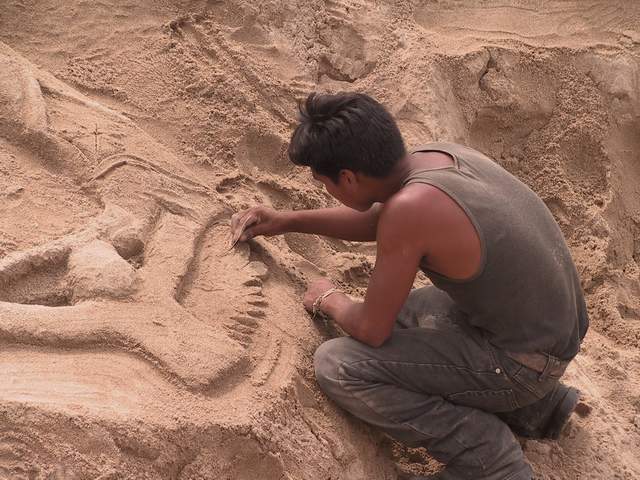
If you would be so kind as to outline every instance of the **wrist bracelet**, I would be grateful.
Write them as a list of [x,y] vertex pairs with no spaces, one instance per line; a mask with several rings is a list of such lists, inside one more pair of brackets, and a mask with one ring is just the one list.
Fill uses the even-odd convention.
[[322,301],[330,295],[338,292],[343,293],[339,288],[333,287],[325,292],[317,298],[314,302],[312,306],[312,313],[314,319],[320,311]]

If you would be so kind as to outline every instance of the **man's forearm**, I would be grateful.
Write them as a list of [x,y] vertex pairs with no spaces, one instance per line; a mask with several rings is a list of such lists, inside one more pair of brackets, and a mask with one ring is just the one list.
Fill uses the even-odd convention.
[[345,207],[339,207],[313,210],[281,211],[286,231],[316,234],[351,241],[375,241],[377,224],[381,204],[376,204],[364,213]]
[[364,343],[374,347],[379,347],[385,341],[388,336],[371,324],[370,319],[363,317],[364,305],[362,302],[353,301],[346,295],[340,293],[328,296],[322,303],[322,311],[329,315],[344,331],[354,338]]

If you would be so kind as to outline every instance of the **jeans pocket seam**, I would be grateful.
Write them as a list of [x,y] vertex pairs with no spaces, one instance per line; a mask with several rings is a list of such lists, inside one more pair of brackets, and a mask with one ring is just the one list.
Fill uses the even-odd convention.
[[517,375],[512,376],[512,381],[520,387],[524,389],[537,398],[541,398],[542,396],[539,391],[535,387],[528,384],[525,380],[521,379],[519,374],[525,369],[522,366]]
[[489,340],[485,338],[485,343],[494,368],[498,367],[504,370],[503,366],[502,366],[498,360],[496,353],[493,346],[489,341]]
[[509,389],[510,393],[510,402],[513,410],[520,408],[519,404],[517,401],[517,399],[514,391],[512,390],[514,389]]
[[356,366],[365,363],[376,363],[381,365],[388,364],[403,365],[403,366],[420,368],[425,367],[429,368],[446,369],[468,372],[477,375],[487,375],[494,376],[496,373],[494,368],[487,370],[477,370],[466,366],[444,363],[431,363],[413,362],[379,359],[364,359],[348,362],[347,362],[349,366]]
[[[509,389],[489,390],[490,389],[482,390],[467,390],[447,395],[446,399],[455,404],[463,405],[487,411],[506,411],[518,408],[513,389]],[[500,408],[499,410],[491,409],[485,410],[482,406],[474,405],[469,405],[465,403],[457,403],[455,399],[474,398],[490,399],[503,398],[507,403],[507,409]]]

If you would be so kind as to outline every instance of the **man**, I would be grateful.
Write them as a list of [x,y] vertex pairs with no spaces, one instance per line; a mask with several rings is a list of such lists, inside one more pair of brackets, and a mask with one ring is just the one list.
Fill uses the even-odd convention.
[[[578,275],[561,232],[546,206],[528,187],[480,152],[455,144],[433,143],[407,152],[397,125],[384,107],[365,94],[348,93],[335,95],[311,94],[301,107],[300,122],[292,136],[288,154],[293,163],[305,166],[343,206],[329,209],[278,212],[259,206],[233,216],[232,231],[242,242],[257,235],[273,235],[291,231],[317,234],[355,241],[377,241],[377,258],[364,301],[355,302],[324,279],[310,284],[303,301],[307,310],[322,310],[351,336],[329,340],[319,347],[314,357],[317,380],[324,392],[347,411],[411,446],[423,446],[447,467],[436,477],[444,479],[530,480],[532,473],[512,432],[534,438],[557,437],[577,403],[579,392],[558,382],[568,363],[578,352],[589,323]],[[423,270],[435,285],[411,291],[418,267]]]

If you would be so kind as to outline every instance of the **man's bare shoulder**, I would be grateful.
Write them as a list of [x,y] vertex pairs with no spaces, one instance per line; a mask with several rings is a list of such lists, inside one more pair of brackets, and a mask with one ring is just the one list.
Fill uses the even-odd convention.
[[403,188],[389,199],[384,205],[382,209],[380,219],[381,221],[392,222],[397,219],[403,222],[416,223],[428,223],[446,215],[453,210],[458,210],[459,208],[455,201],[443,191],[436,187],[429,184],[412,184]]
[[438,217],[443,215],[443,204],[451,200],[441,191],[435,187],[425,184],[411,185],[405,187],[385,202],[380,213],[377,232],[377,243],[383,242],[391,248],[411,248],[413,244],[417,249],[424,250],[426,246],[425,241],[428,237],[427,232],[433,229],[438,222]]
[[461,206],[443,190],[427,184],[411,184],[392,197],[381,213],[378,232],[381,239],[386,239],[389,249],[406,249],[410,252],[420,252],[427,260],[429,268],[451,278],[465,279],[471,277],[481,266],[481,245],[480,238],[471,220]]

